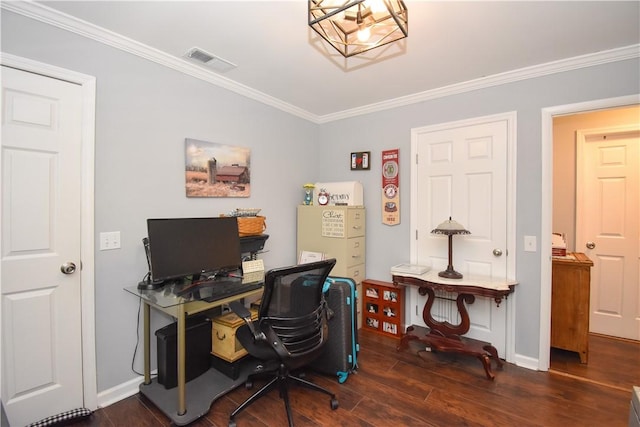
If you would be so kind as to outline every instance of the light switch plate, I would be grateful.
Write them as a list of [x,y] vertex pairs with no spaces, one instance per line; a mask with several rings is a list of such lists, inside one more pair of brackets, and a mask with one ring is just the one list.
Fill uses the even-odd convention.
[[104,232],[100,233],[100,249],[101,251],[105,250],[109,250],[118,249],[121,247],[120,240],[120,231],[114,232]]

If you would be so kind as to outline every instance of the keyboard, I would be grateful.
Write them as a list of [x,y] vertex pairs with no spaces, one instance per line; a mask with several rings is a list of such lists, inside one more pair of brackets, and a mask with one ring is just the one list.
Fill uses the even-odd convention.
[[193,294],[194,298],[208,302],[214,302],[225,298],[261,288],[263,287],[263,282],[243,283],[238,279],[216,279],[214,280],[209,280],[190,285],[176,293],[177,296],[183,296],[189,294]]
[[237,281],[226,281],[217,282],[209,286],[201,291],[201,299],[207,302],[213,302],[232,296],[263,288],[263,282],[245,283],[241,283]]

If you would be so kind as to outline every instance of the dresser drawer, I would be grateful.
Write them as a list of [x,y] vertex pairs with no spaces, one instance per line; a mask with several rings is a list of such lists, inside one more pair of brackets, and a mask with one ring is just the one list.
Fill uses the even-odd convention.
[[345,240],[345,249],[344,256],[347,266],[351,266],[363,263],[365,262],[365,237],[360,237],[356,238]]
[[347,209],[347,219],[346,223],[347,229],[347,238],[359,237],[365,235],[365,209]]
[[357,265],[346,268],[345,276],[348,277],[352,278],[356,283],[360,283],[364,279],[365,275],[365,264],[363,263],[358,265]]

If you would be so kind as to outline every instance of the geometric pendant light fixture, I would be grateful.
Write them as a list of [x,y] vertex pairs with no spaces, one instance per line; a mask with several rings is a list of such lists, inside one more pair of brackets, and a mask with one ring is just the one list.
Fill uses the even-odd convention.
[[408,33],[408,10],[402,0],[308,0],[308,24],[318,34],[346,58],[353,56],[407,37]]

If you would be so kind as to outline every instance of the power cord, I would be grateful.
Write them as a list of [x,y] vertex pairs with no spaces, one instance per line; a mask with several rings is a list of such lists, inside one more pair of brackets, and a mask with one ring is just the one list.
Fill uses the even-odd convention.
[[139,305],[137,313],[136,332],[136,343],[134,349],[133,356],[131,364],[131,370],[136,374],[141,376],[145,374],[136,371],[134,367],[137,351],[139,343],[139,339],[140,317],[140,309],[142,305],[142,298],[139,298]]
[[[140,336],[139,332],[140,328],[140,314],[142,303],[142,298],[139,299],[140,302],[137,313],[137,317],[136,338],[136,343],[134,349],[131,365],[131,370],[136,374],[140,376],[144,376],[144,373],[138,372],[135,368],[134,366],[138,348],[139,344]],[[154,378],[158,375],[153,375],[150,377]]]

